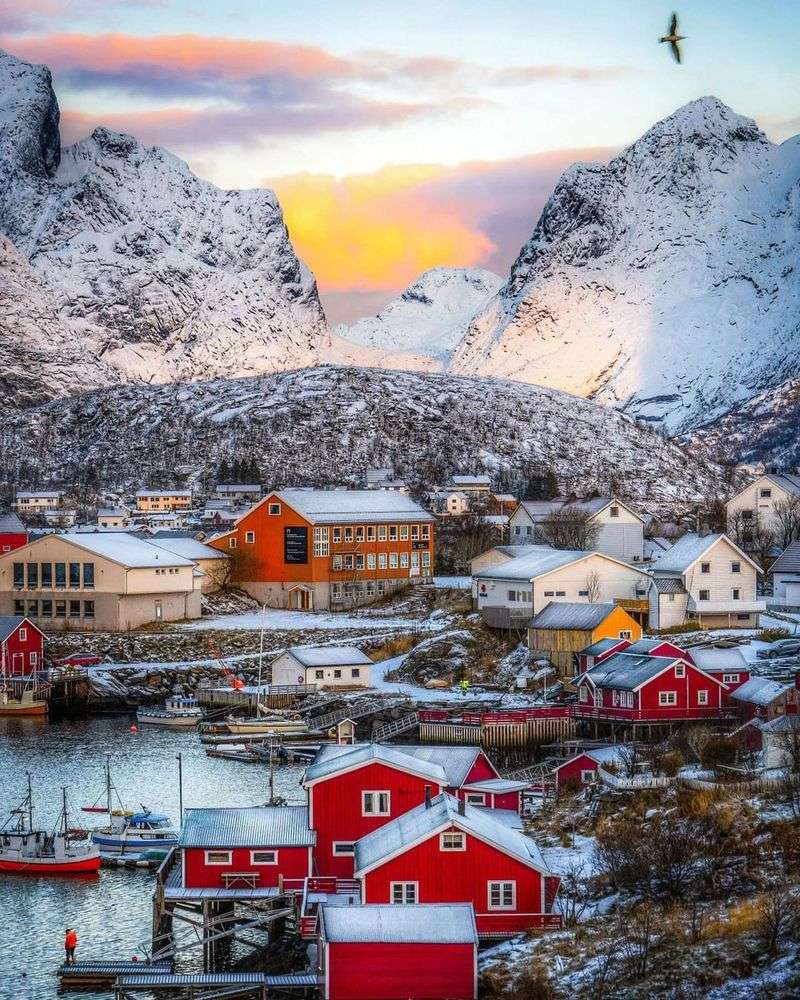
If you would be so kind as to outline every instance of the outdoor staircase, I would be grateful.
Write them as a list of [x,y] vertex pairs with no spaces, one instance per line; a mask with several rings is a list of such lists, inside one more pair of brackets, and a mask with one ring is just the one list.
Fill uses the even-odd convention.
[[371,701],[338,710],[319,717],[307,719],[307,725],[310,732],[324,732],[345,719],[355,720],[393,708],[405,703],[408,699],[376,700]]
[[373,730],[372,737],[373,742],[383,742],[398,734],[406,732],[419,726],[419,713],[413,712],[384,725],[377,727]]

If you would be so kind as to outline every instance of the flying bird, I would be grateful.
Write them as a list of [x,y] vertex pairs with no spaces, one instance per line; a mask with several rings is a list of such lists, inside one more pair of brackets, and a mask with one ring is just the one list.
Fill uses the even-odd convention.
[[668,34],[660,38],[660,43],[668,42],[674,58],[679,65],[682,61],[681,49],[678,43],[686,37],[678,33],[678,18],[677,13],[673,13],[668,30]]

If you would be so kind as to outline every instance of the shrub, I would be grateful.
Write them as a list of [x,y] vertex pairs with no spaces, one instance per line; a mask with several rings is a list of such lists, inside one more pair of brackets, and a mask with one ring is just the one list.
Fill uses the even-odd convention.
[[677,750],[672,750],[664,755],[661,761],[661,769],[664,775],[669,777],[673,777],[677,775],[680,768],[684,762],[682,754]]
[[755,638],[764,642],[770,643],[778,641],[782,639],[789,638],[791,634],[788,629],[779,627],[764,628],[756,634]]
[[701,762],[704,767],[717,770],[724,765],[732,765],[736,763],[738,749],[735,742],[728,738],[720,736],[714,736],[706,743],[702,751]]

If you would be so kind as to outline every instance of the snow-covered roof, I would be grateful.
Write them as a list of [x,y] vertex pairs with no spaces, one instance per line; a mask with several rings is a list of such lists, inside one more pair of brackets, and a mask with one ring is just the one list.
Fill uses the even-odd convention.
[[173,489],[142,489],[137,491],[136,497],[192,497],[192,490]]
[[712,672],[744,670],[749,670],[750,666],[743,654],[741,648],[737,646],[728,648],[704,647],[693,647],[690,651],[691,658],[700,669]]
[[23,523],[16,514],[11,513],[7,514],[0,514],[0,532],[7,533],[25,533],[25,528]]
[[0,642],[4,641],[15,632],[18,627],[24,623],[28,627],[32,627],[41,632],[39,628],[27,618],[20,616],[0,616]]
[[441,766],[416,759],[396,748],[382,744],[355,744],[350,746],[322,748],[315,759],[306,769],[304,777],[304,785],[349,769],[373,763],[380,763],[419,775],[441,786],[447,786],[447,776]]
[[682,536],[665,552],[652,563],[651,570],[655,575],[662,574],[682,574],[687,570],[719,541],[725,539],[741,558],[758,569],[755,563],[743,552],[723,533],[715,533],[703,535],[693,532],[688,532]]
[[491,482],[490,476],[486,475],[471,476],[469,475],[455,475],[451,477],[451,482],[456,486],[490,486]]
[[763,733],[776,733],[781,734],[800,729],[800,715],[783,715],[776,716],[773,720],[762,722],[760,727]]
[[434,522],[435,518],[409,497],[397,491],[369,490],[326,490],[286,489],[273,494],[312,523],[328,524],[335,523],[387,523],[398,521]]
[[523,831],[523,822],[521,817],[516,810],[495,808],[483,805],[473,805],[472,808],[481,811],[487,812],[494,821],[501,823],[511,828],[519,831]]
[[735,690],[731,692],[730,697],[738,701],[758,705],[768,705],[783,695],[792,688],[792,684],[782,684],[763,676],[756,676],[751,678]]
[[674,657],[667,657],[643,655],[630,655],[625,651],[611,656],[586,672],[582,677],[587,677],[597,686],[632,691],[656,676],[676,661]]
[[516,830],[492,818],[491,811],[462,804],[463,814],[459,812],[459,800],[444,792],[403,814],[357,841],[355,845],[354,872],[358,875],[381,864],[391,857],[426,839],[438,831],[454,826],[526,864],[546,874],[548,869],[540,850],[533,840]]
[[54,490],[52,491],[18,491],[15,495],[16,499],[52,499],[64,496],[64,491]]
[[498,778],[486,779],[470,782],[462,786],[467,791],[487,792],[498,794],[505,794],[523,790],[529,786],[529,782]]
[[129,511],[122,507],[109,507],[107,508],[98,508],[97,513],[98,518],[105,517],[125,517],[129,516]]
[[800,573],[800,541],[794,541],[785,549],[772,565],[770,569],[770,574],[783,573]]
[[612,603],[595,603],[557,602],[551,601],[530,621],[529,627],[535,629],[561,629],[586,631],[598,627],[617,607]]
[[210,559],[216,560],[229,558],[228,553],[212,547],[192,537],[171,537],[167,534],[157,532],[153,537],[149,539],[149,543],[177,555],[194,561]]
[[265,806],[186,809],[179,845],[183,847],[205,847],[209,848],[307,846],[315,844],[315,834],[309,827],[309,815],[307,806],[291,805],[287,806]]
[[607,638],[602,638],[579,651],[580,655],[595,656],[599,655],[615,647],[626,640],[621,639]]
[[621,744],[617,744],[604,747],[594,748],[583,752],[599,765],[611,763],[617,764],[623,762],[625,758],[626,746]]
[[449,904],[413,904],[400,906],[389,904],[370,904],[346,907],[323,904],[321,908],[321,934],[328,942],[390,943],[477,944],[477,932],[472,904],[464,903]]
[[660,646],[669,640],[641,638],[625,648],[624,652],[630,655],[649,655],[652,651]]
[[[419,762],[439,768],[444,773],[444,781],[439,782],[451,788],[458,788],[464,784],[477,759],[482,752],[480,747],[472,746],[452,746],[440,745],[432,746],[410,745],[403,744],[390,747],[394,754],[411,758],[405,762],[409,768],[419,768]],[[311,767],[333,758],[347,756],[357,749],[370,746],[372,744],[354,744],[349,746],[326,745],[321,747]],[[351,766],[352,762],[339,764],[339,769]],[[396,755],[393,759],[395,763],[401,763]],[[310,768],[305,772],[308,778]]]
[[167,566],[193,566],[193,560],[173,553],[149,541],[126,532],[105,532],[77,533],[68,532],[60,536],[62,540],[129,568],[147,568]]
[[548,572],[579,561],[591,555],[591,551],[571,550],[559,550],[544,545],[530,547],[530,551],[497,566],[489,567],[474,574],[475,579],[523,580],[529,581]]
[[372,660],[361,650],[353,646],[319,647],[308,647],[299,646],[290,648],[286,651],[305,667],[313,667],[372,664]]
[[557,497],[550,500],[522,500],[520,505],[534,522],[545,520],[553,517],[556,512],[567,511],[592,517],[613,504],[624,507],[641,520],[645,520],[639,514],[620,501],[610,497],[599,497],[587,499],[579,499],[567,497]]
[[800,475],[785,473],[769,473],[766,477],[793,495],[800,495]]
[[258,484],[217,484],[215,487],[215,492],[221,493],[254,492],[260,492],[262,487]]

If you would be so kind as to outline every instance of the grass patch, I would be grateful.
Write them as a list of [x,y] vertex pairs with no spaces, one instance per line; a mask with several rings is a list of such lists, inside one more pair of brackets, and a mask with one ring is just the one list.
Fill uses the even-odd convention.
[[373,661],[378,662],[398,656],[411,650],[411,649],[419,639],[410,633],[403,633],[389,638],[380,646],[370,651]]

